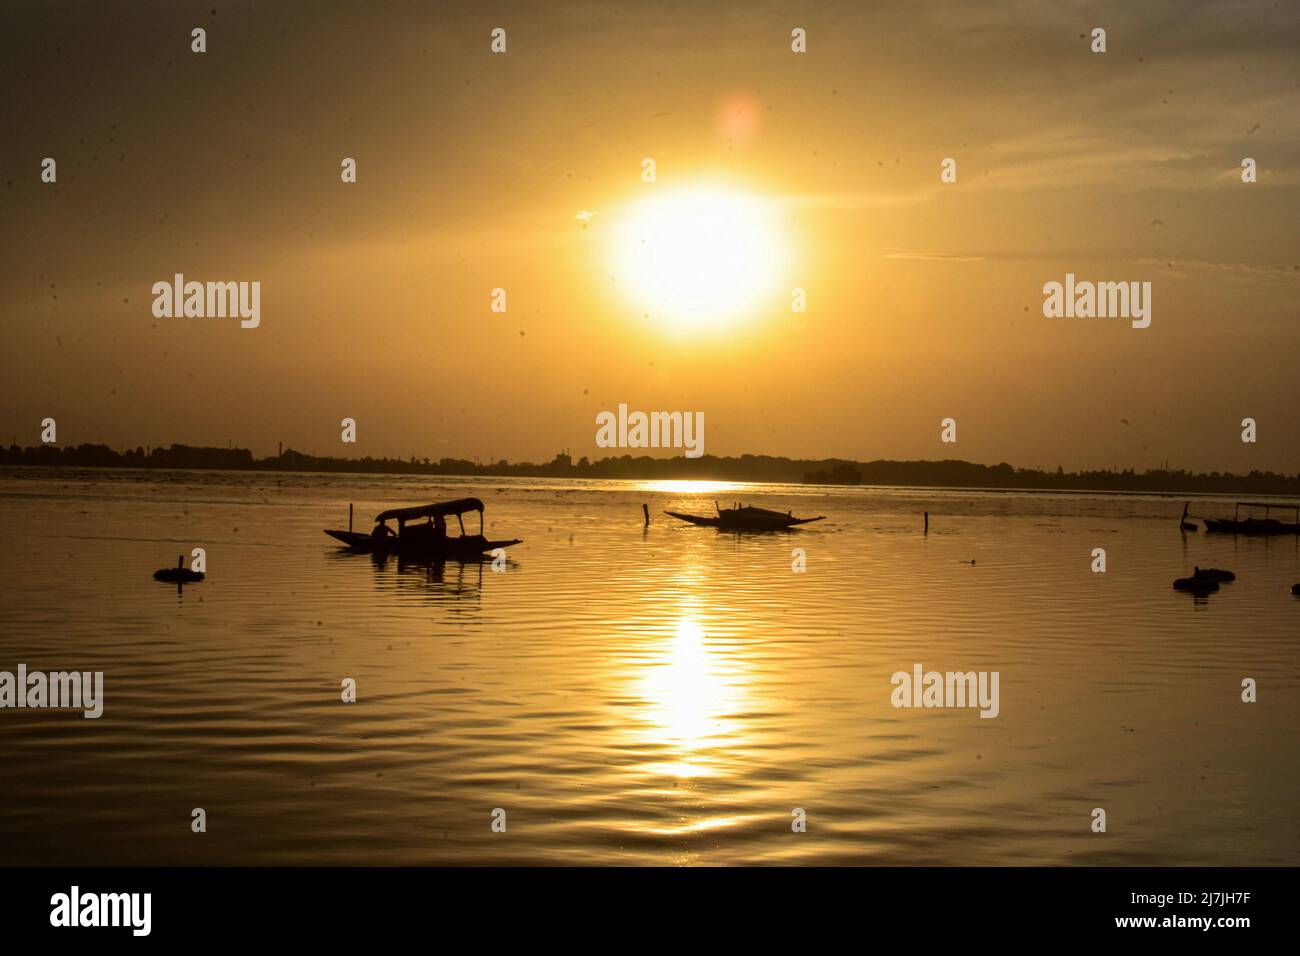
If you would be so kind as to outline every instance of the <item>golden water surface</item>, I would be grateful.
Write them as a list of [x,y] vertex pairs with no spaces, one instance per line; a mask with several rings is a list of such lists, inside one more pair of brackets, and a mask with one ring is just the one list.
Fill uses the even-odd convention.
[[[1300,864],[1297,648],[1300,644],[1300,545],[1295,541],[1179,534],[1180,501],[1156,497],[505,479],[473,480],[239,473],[63,472],[18,469],[0,473],[0,670],[103,670],[106,713],[91,721],[72,711],[0,709],[0,864],[771,864]],[[524,538],[500,574],[487,565],[430,567],[342,554],[321,529],[346,526],[349,501],[363,530],[382,508],[475,494],[486,501],[489,538]],[[975,709],[894,709],[890,677],[919,663],[927,670],[999,672],[1000,716],[982,720]],[[711,513],[715,502],[743,501],[828,519],[791,534],[740,536],[674,522],[663,509]],[[150,576],[195,546],[207,549],[208,580],[179,592]],[[1239,580],[1201,601],[1169,585],[1196,565],[1232,568]],[[1258,681],[1258,703],[1241,702],[1244,677]],[[192,809],[206,810],[207,833],[191,832]],[[1107,572],[1092,573],[1093,548],[1107,550]],[[1092,810],[1106,810],[1107,833],[1092,833]],[[343,679],[356,680],[357,702],[341,701]],[[796,807],[807,817],[806,833],[791,829]],[[504,810],[505,832],[491,829],[495,809]]]

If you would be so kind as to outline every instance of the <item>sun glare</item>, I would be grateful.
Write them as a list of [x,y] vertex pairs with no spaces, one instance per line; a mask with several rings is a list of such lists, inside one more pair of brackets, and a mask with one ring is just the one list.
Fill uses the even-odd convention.
[[775,270],[781,258],[773,205],[753,194],[711,185],[657,194],[630,204],[619,218],[615,268],[619,282],[642,313],[671,327],[694,329],[719,326],[763,308],[776,291]]
[[662,479],[645,481],[638,484],[637,490],[675,494],[708,494],[729,493],[746,486],[737,482],[714,480]]
[[729,658],[721,644],[710,640],[700,622],[688,615],[677,622],[674,632],[657,642],[644,666],[639,688],[649,737],[657,746],[651,769],[677,777],[713,776],[719,772],[718,760],[725,760],[727,748],[718,743],[737,733],[735,715],[745,709],[745,681],[737,663]]

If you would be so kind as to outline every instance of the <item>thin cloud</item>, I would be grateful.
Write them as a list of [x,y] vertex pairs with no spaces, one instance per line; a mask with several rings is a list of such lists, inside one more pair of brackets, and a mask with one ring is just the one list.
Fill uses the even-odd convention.
[[957,262],[969,262],[984,261],[985,256],[971,256],[936,253],[921,253],[897,252],[886,254],[881,258],[896,260],[946,261]]

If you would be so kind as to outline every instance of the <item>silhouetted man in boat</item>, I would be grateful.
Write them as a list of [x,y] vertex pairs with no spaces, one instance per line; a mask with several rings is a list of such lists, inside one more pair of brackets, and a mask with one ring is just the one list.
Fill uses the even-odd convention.
[[371,534],[372,538],[379,540],[385,539],[394,535],[393,530],[388,526],[386,522],[378,522],[375,526]]
[[447,530],[445,518],[441,514],[434,516],[433,523],[433,532],[435,540],[442,541],[447,538]]

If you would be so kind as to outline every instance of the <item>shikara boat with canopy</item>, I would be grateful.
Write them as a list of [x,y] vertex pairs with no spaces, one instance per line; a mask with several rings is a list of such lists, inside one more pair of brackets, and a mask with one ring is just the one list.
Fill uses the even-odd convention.
[[[430,560],[478,561],[488,557],[494,549],[510,547],[521,543],[521,539],[488,540],[483,533],[484,504],[478,498],[466,498],[445,502],[383,511],[375,517],[375,529],[369,533],[325,529],[326,533],[357,553],[390,554]],[[464,527],[463,515],[478,511],[480,528],[478,534],[467,534]],[[456,517],[460,530],[460,536],[446,535],[445,518]],[[397,523],[396,531],[388,527],[389,520]]]

